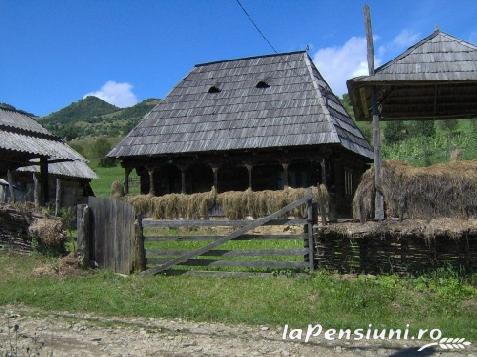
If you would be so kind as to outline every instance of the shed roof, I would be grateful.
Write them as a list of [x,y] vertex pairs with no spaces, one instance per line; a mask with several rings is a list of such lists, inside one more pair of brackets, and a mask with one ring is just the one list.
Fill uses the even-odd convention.
[[[316,68],[305,51],[212,62],[196,65],[183,80],[178,83],[166,98],[155,107],[107,156],[119,158],[201,152],[217,152],[229,150],[254,149],[324,144],[338,144],[357,154],[368,158],[372,156],[371,147]],[[261,81],[269,86],[256,86]],[[209,91],[213,86],[217,89]]]
[[[97,176],[93,170],[89,167],[85,161],[75,160],[77,161],[70,161],[53,163],[48,165],[48,173],[51,175],[66,177],[70,178],[83,179],[88,180],[97,179]],[[21,167],[17,169],[17,171],[24,172],[40,172],[39,165],[30,165],[32,166]]]
[[52,134],[42,127],[40,123],[25,113],[24,112],[0,106],[0,149],[7,150],[10,152],[25,154],[26,157],[47,157],[51,160],[85,160],[83,157],[70,147],[62,140]]
[[352,79],[347,82],[350,95],[354,107],[356,120],[370,120],[371,91],[374,86],[378,93],[378,100],[382,106],[382,111],[381,115],[383,119],[439,119],[473,117],[477,117],[477,46],[436,29],[430,36],[418,42],[392,60],[377,68],[373,76],[363,76]]

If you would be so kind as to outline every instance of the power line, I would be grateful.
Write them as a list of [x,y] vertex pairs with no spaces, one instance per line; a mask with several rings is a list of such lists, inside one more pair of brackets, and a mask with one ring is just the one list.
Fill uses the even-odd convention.
[[270,41],[261,30],[255,22],[251,16],[244,7],[240,1],[241,0],[235,0],[236,2],[242,10],[247,17],[250,22],[260,35],[267,43],[269,46],[274,52],[275,53],[279,53],[275,48]]

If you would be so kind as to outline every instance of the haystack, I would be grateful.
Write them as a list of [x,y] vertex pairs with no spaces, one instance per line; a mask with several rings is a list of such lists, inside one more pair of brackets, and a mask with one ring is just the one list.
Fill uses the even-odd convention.
[[[398,161],[383,161],[382,176],[382,189],[384,197],[386,217],[417,218],[427,219],[443,217],[456,218],[462,218],[477,217],[477,160],[469,160],[467,161],[453,161],[446,163],[438,164],[427,167],[414,167]],[[355,219],[372,218],[374,211],[374,169],[372,168],[364,173],[355,193],[353,204],[353,215]]]
[[[127,197],[128,201],[135,207],[136,211],[146,216],[158,219],[176,219],[180,218],[189,219],[208,218],[209,211],[217,204],[222,210],[225,217],[231,219],[243,219],[249,217],[257,218],[266,216],[281,209],[288,204],[304,196],[307,189],[303,188],[288,188],[284,190],[244,191],[230,191],[218,194],[214,188],[211,191],[203,193],[185,194],[169,194],[157,197],[153,197],[149,195],[142,195]],[[312,187],[313,197],[315,202],[327,195],[326,189]],[[307,213],[305,204],[290,212],[290,216],[305,218]]]

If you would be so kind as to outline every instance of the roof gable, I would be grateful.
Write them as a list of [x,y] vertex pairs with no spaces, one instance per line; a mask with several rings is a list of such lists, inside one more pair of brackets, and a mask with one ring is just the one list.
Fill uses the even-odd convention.
[[[187,76],[175,86],[168,96],[151,111],[138,126],[131,131],[124,140],[107,155],[114,157],[135,156],[198,152],[265,148],[339,143],[360,155],[371,157],[370,147],[305,52],[301,51],[281,54],[207,63],[195,66]],[[261,81],[265,81],[269,87],[256,85]],[[208,92],[213,86],[219,91]]]

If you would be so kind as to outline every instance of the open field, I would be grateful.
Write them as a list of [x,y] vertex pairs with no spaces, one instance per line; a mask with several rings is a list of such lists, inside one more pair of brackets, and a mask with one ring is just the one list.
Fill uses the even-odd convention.
[[376,327],[403,328],[409,322],[411,329],[424,328],[440,328],[445,336],[457,336],[475,340],[477,336],[475,322],[477,318],[477,290],[471,281],[464,281],[450,272],[441,272],[435,275],[416,278],[402,278],[396,276],[362,277],[340,276],[321,271],[307,277],[235,278],[211,278],[186,276],[124,277],[107,272],[98,272],[75,276],[57,277],[32,275],[32,271],[37,267],[56,263],[51,258],[2,254],[0,258],[0,304],[23,304],[49,311],[89,312],[104,315],[129,317],[184,318],[196,321],[215,321],[235,323],[305,326],[309,323],[318,323],[335,328],[359,328],[371,323]]

